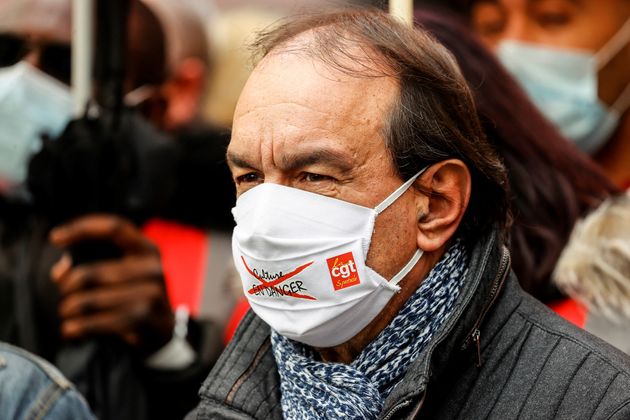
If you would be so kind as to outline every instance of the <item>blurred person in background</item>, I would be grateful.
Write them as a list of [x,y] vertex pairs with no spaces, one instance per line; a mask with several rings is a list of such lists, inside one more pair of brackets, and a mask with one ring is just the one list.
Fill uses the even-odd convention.
[[495,52],[505,66],[517,78],[544,115],[569,139],[584,151],[592,155],[603,168],[612,181],[624,189],[630,186],[630,64],[630,2],[626,0],[459,0],[438,1],[424,0],[419,3],[433,3],[440,6],[448,6],[467,17],[472,27]]
[[269,27],[283,15],[279,12],[252,6],[244,7],[232,8],[215,13],[207,25],[210,47],[213,59],[212,71],[208,75],[208,85],[206,98],[203,105],[203,113],[204,119],[221,127],[231,127],[234,109],[239,96],[252,68],[250,53],[248,47],[257,32]]
[[558,287],[581,303],[589,312],[581,321],[587,330],[609,342],[630,355],[630,191],[608,200],[586,217],[578,222],[559,260],[553,275],[554,281]]
[[[480,59],[488,62],[487,53],[475,43],[464,41],[470,39],[462,28],[446,30],[436,23],[434,18],[424,18],[427,27],[454,52],[475,93],[480,114],[485,114],[486,131],[506,160],[514,195],[515,220],[511,243],[516,269],[530,271],[539,282],[535,287],[523,283],[524,288],[569,320],[626,352],[630,352],[630,331],[625,327],[627,316],[626,290],[630,285],[630,279],[623,272],[630,260],[624,250],[623,241],[598,230],[609,218],[612,225],[619,226],[619,218],[611,216],[619,213],[620,204],[615,205],[616,213],[606,210],[612,206],[606,202],[582,223],[577,221],[596,208],[600,200],[609,194],[616,195],[621,192],[602,179],[602,173],[571,145],[560,142],[558,134],[529,106],[524,108],[522,102],[514,98],[523,96],[513,86],[513,81],[506,85],[507,76],[492,59],[494,70],[477,64]],[[545,0],[530,6],[530,12],[538,11],[540,20],[544,10],[551,14],[552,8]],[[499,10],[498,3],[480,2],[476,10]],[[555,302],[559,291],[569,297]],[[610,198],[615,203],[625,203],[628,199]],[[598,227],[586,229],[585,225]]]
[[80,420],[95,419],[85,400],[65,377],[55,368],[47,362],[32,354],[22,349],[0,342],[0,417],[4,419]]
[[[126,83],[127,101],[142,111],[150,121],[174,135],[183,155],[175,197],[163,216],[200,228],[214,230],[210,233],[165,222],[152,222],[143,230],[160,245],[160,250],[132,223],[114,215],[91,215],[53,230],[49,243],[47,218],[37,216],[22,198],[28,158],[37,147],[38,137],[43,131],[54,138],[70,119],[70,0],[9,0],[0,4],[0,168],[3,189],[0,195],[0,338],[21,346],[64,366],[81,360],[61,361],[57,358],[68,341],[112,335],[123,337],[135,362],[120,368],[136,380],[97,396],[91,386],[103,378],[72,377],[89,400],[104,403],[92,408],[102,418],[178,418],[194,404],[197,385],[221,350],[221,324],[232,306],[231,289],[224,284],[229,275],[225,262],[229,260],[229,236],[219,231],[231,229],[232,186],[223,158],[227,136],[203,124],[198,112],[203,97],[204,81],[209,67],[203,22],[197,21],[184,2],[148,1],[131,5],[129,61]],[[64,248],[87,238],[108,240],[119,245],[124,254],[120,259],[73,267],[71,260],[54,246]],[[175,294],[174,306],[184,302],[198,319],[187,323],[185,314],[176,319],[171,303]],[[121,372],[102,372],[104,378],[115,377]],[[184,293],[190,288],[197,293]],[[178,325],[179,336],[173,332]]]
[[434,35],[455,57],[474,95],[479,117],[488,138],[504,160],[510,180],[514,221],[510,231],[510,244],[513,260],[513,267],[524,289],[546,304],[563,297],[551,281],[551,274],[577,220],[599,205],[607,197],[618,192],[598,166],[576,147],[565,140],[552,125],[540,113],[511,76],[457,16],[449,13],[424,10],[418,10],[415,17],[417,24]]

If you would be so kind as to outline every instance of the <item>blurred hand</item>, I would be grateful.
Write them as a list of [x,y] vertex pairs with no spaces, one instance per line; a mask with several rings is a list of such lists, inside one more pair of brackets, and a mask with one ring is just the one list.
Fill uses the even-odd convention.
[[87,240],[109,241],[120,248],[123,255],[120,259],[94,262],[73,267],[70,255],[66,253],[51,269],[51,277],[58,286],[61,296],[59,312],[62,321],[61,332],[65,339],[75,339],[98,335],[117,335],[146,354],[156,351],[170,340],[174,323],[174,318],[166,293],[160,256],[156,246],[144,236],[131,222],[116,216],[99,214],[82,217],[52,230],[50,240],[55,246],[65,248]]

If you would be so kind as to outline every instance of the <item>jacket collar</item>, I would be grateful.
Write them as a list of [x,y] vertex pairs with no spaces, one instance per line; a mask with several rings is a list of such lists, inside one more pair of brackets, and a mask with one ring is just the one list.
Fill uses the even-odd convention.
[[494,229],[472,247],[466,279],[457,304],[457,308],[421,355],[410,367],[402,382],[394,390],[385,403],[382,418],[390,418],[398,410],[422,400],[423,395],[429,380],[437,380],[453,357],[460,356],[463,351],[469,351],[471,363],[480,363],[480,328],[488,312],[493,305],[502,288],[510,269],[510,254],[500,240],[498,230]]

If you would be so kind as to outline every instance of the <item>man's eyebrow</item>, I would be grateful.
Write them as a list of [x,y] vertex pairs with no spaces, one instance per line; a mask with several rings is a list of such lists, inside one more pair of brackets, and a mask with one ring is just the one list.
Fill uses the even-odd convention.
[[293,171],[310,165],[319,164],[323,164],[334,167],[343,172],[348,172],[353,169],[353,163],[346,154],[330,149],[319,149],[314,151],[295,153],[287,153],[281,160],[282,169],[286,171]]
[[254,165],[244,156],[239,155],[229,151],[226,154],[226,159],[227,163],[231,166],[234,166],[242,168],[254,168]]
[[[353,165],[348,156],[341,152],[327,149],[319,149],[313,151],[294,153],[288,153],[282,157],[280,164],[282,170],[289,171],[293,171],[306,166],[317,164],[325,164],[336,168],[343,172],[348,172],[353,169]],[[242,168],[256,169],[256,165],[251,162],[246,156],[237,154],[233,152],[228,151],[226,155],[227,163],[231,166]]]

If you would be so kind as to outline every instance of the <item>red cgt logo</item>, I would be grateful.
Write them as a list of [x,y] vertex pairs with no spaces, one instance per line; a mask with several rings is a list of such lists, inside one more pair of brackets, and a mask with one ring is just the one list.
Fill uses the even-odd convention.
[[343,289],[359,284],[360,284],[360,280],[352,252],[349,252],[338,256],[327,259],[328,266],[334,289],[337,291]]

